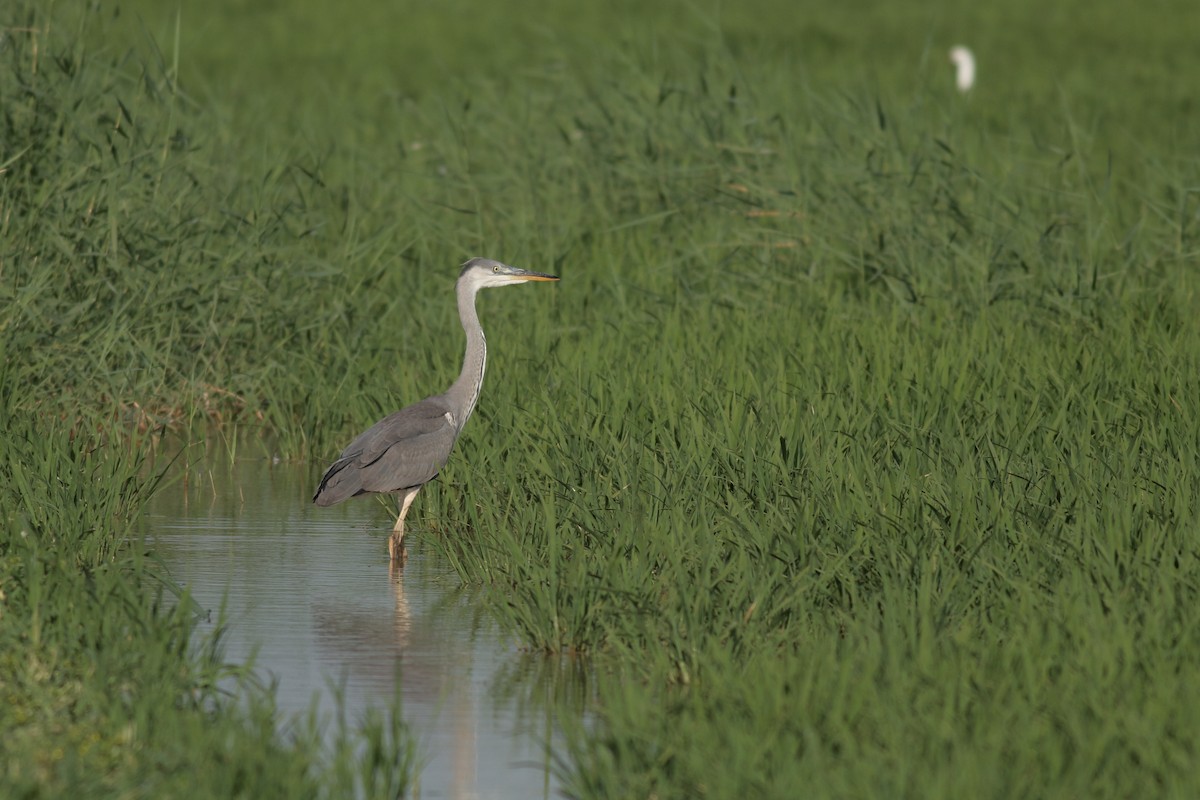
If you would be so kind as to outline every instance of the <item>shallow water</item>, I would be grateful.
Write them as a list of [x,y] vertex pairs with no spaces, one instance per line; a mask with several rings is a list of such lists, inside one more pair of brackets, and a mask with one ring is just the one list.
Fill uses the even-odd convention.
[[196,635],[212,634],[224,602],[227,634],[223,641],[226,660],[241,663],[252,657],[260,674],[276,679],[278,706],[286,715],[306,713],[315,702],[322,714],[332,715],[337,707],[335,692],[341,691],[347,720],[357,720],[369,706],[389,707],[399,680],[404,720],[418,737],[420,772],[413,798],[532,798],[556,796],[558,786],[550,766],[555,739],[553,718],[566,682],[581,680],[578,672],[539,655],[525,654],[479,611],[448,566],[420,543],[420,528],[410,527],[409,558],[402,572],[391,574],[385,547],[391,522],[374,499],[359,499],[328,510],[311,506],[312,468],[254,460],[224,460],[187,467],[185,479],[161,490],[148,510],[147,531],[174,578],[189,587],[195,600],[212,614]]

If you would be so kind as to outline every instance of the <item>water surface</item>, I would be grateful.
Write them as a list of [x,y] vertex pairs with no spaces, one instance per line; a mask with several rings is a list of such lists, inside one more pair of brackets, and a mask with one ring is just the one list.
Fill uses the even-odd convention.
[[419,525],[410,525],[409,559],[401,572],[389,569],[385,542],[391,523],[375,499],[358,499],[330,509],[317,509],[309,502],[315,477],[310,467],[275,463],[267,459],[232,460],[228,457],[186,467],[184,479],[160,491],[147,512],[148,532],[175,579],[189,587],[195,601],[213,613],[197,634],[210,635],[225,603],[225,658],[240,664],[253,656],[260,673],[277,681],[277,705],[286,715],[306,713],[314,703],[328,716],[336,710],[335,690],[342,693],[347,719],[357,720],[368,707],[388,708],[398,687],[403,703],[403,718],[418,737],[421,768],[413,798],[534,798],[555,796],[558,785],[550,768],[556,697],[566,679],[555,661],[522,652],[515,641],[503,637],[446,565],[422,544]]

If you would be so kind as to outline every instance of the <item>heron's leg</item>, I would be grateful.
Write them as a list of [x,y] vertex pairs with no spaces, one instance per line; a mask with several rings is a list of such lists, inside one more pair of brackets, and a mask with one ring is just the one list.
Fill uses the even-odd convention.
[[406,491],[400,501],[400,511],[389,540],[388,546],[390,559],[394,563],[398,561],[403,562],[405,554],[402,542],[405,533],[404,522],[410,506],[421,487],[416,487]]

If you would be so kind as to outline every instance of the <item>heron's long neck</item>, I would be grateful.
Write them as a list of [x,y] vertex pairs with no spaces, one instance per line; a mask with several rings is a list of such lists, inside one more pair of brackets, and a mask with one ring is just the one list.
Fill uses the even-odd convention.
[[461,431],[474,409],[480,393],[486,365],[486,340],[476,312],[475,303],[475,291],[468,289],[458,291],[458,305],[460,317],[466,336],[466,346],[463,366],[460,375],[446,394],[455,409],[457,427]]

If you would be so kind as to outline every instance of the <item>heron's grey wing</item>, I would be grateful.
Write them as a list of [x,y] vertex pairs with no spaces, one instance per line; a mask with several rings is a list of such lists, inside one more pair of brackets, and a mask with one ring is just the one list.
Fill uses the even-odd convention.
[[395,442],[384,448],[376,460],[365,465],[362,470],[362,490],[372,492],[391,492],[422,485],[433,479],[447,462],[456,438],[456,430],[452,425],[446,424],[436,430],[408,436]]
[[365,492],[390,492],[421,485],[431,480],[446,463],[457,436],[456,421],[444,402],[437,397],[427,399],[392,414],[378,422],[354,440],[324,475],[313,500],[320,506],[331,505]]
[[374,462],[387,450],[398,442],[455,428],[455,421],[449,408],[439,396],[423,400],[391,414],[379,421],[353,441],[342,454],[341,458],[356,456],[362,465]]

